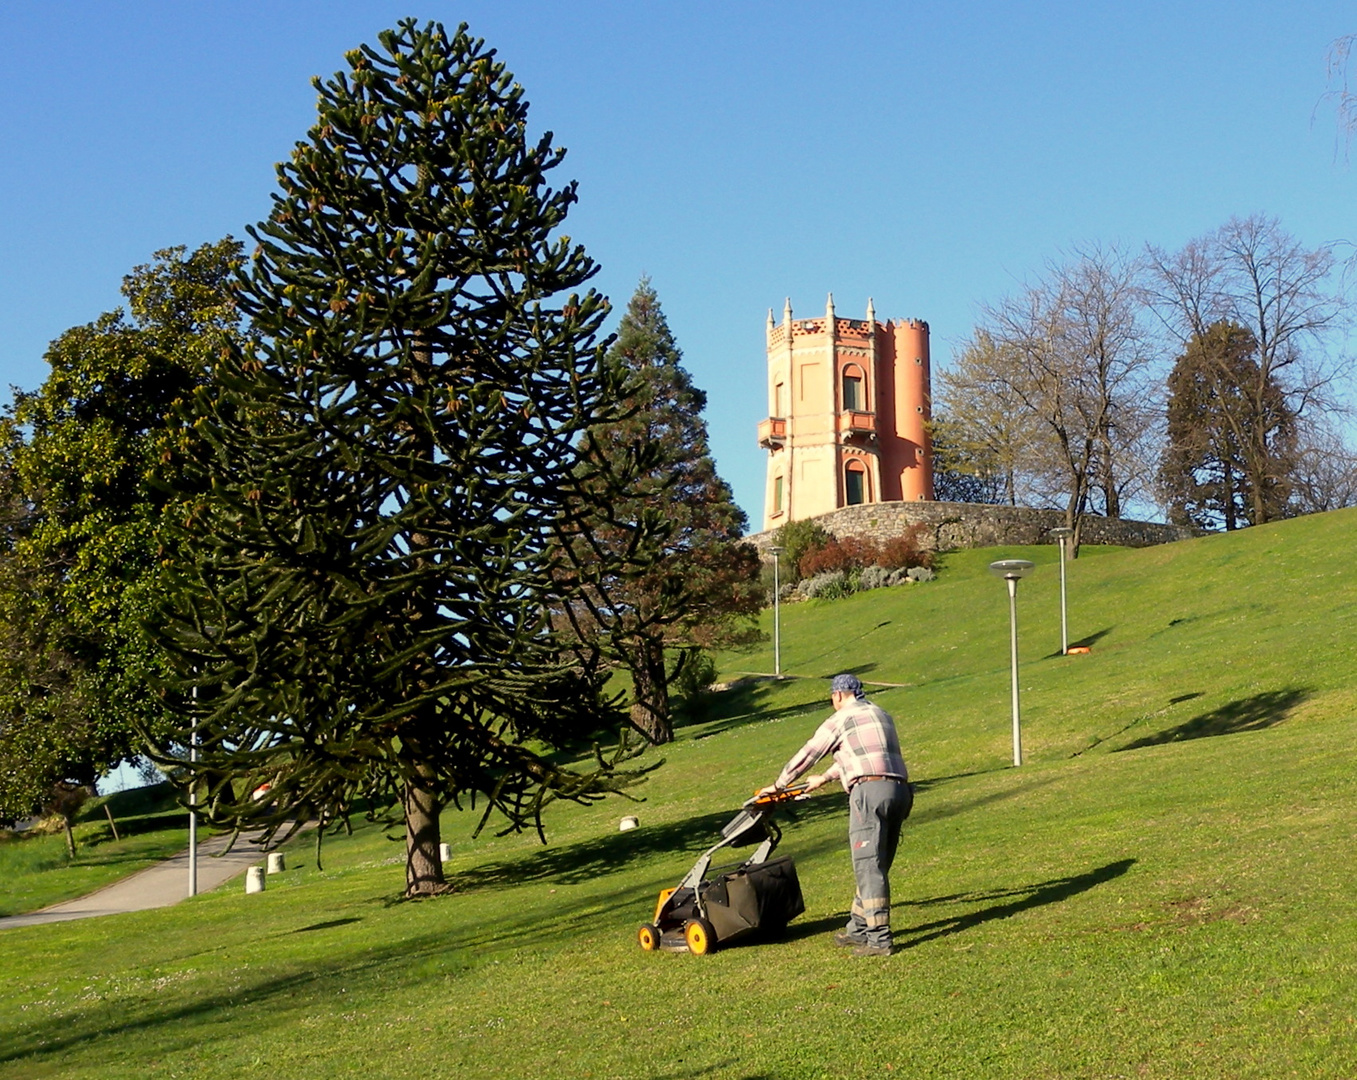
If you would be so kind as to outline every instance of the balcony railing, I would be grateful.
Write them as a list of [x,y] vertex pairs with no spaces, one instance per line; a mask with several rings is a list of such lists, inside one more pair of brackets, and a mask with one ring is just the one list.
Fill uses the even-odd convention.
[[758,433],[759,447],[767,449],[772,449],[782,446],[786,439],[786,418],[768,418],[758,424]]
[[855,410],[846,410],[838,416],[838,429],[840,433],[850,435],[875,435],[875,415],[871,412]]

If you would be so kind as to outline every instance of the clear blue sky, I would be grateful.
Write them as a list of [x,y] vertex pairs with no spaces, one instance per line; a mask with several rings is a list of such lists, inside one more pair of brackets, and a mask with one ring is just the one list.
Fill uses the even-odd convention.
[[756,529],[761,521],[764,461],[753,430],[766,411],[763,340],[765,313],[789,295],[799,315],[819,314],[831,289],[841,315],[860,316],[872,295],[879,317],[924,317],[932,326],[936,366],[970,333],[979,303],[996,300],[1065,247],[1090,241],[1176,246],[1238,214],[1266,211],[1309,245],[1356,236],[1357,180],[1337,141],[1333,110],[1322,104],[1330,42],[1357,29],[1357,8],[1336,2],[1008,3],[534,2],[400,3],[322,0],[112,3],[10,0],[0,7],[5,87],[0,134],[0,385],[37,386],[47,341],[117,305],[120,277],[161,247],[215,240],[267,215],[274,167],[311,123],[315,99],[308,78],[340,69],[344,52],[407,14],[470,26],[493,45],[526,89],[534,121],[570,150],[564,172],[580,181],[581,202],[568,229],[604,267],[596,283],[621,309],[642,273],[650,274],[694,378],[711,397],[707,416],[718,465]]

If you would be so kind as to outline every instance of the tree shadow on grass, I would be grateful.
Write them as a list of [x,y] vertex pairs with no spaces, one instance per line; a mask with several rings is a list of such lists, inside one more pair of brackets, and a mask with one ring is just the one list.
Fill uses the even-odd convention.
[[[860,676],[869,693],[875,688],[890,689],[901,684],[875,683],[867,676],[879,665],[869,662],[807,675],[784,674],[780,680],[771,676],[747,675],[735,681],[729,688],[703,698],[697,707],[685,707],[675,715],[675,729],[703,728],[694,738],[701,740],[747,725],[779,719],[789,719],[810,715],[825,716],[831,711],[829,683],[834,676],[847,673]],[[781,701],[775,704],[772,699],[775,686],[795,680],[819,685],[811,701]],[[877,626],[890,625],[888,620]]]
[[362,917],[345,917],[321,922],[298,928],[290,932],[295,934],[336,928],[357,923],[362,921]]
[[706,698],[700,710],[688,715],[686,720],[676,724],[676,728],[702,728],[693,738],[701,740],[752,724],[813,714],[826,713],[830,710],[827,688],[822,702],[818,697],[814,702],[783,702],[776,704],[772,701],[773,688],[779,684],[771,678],[752,677],[741,681],[729,689]]
[[[502,905],[497,915],[470,920],[451,929],[441,922],[426,933],[375,944],[358,951],[351,945],[341,948],[342,933],[335,938],[332,952],[300,962],[282,962],[292,969],[273,974],[261,968],[223,987],[219,982],[189,996],[155,995],[107,1000],[81,999],[80,1005],[53,1016],[49,1010],[33,1018],[12,1018],[0,1049],[0,1064],[31,1058],[36,1066],[62,1061],[66,1051],[85,1047],[89,1040],[144,1034],[155,1042],[159,1056],[202,1047],[205,1021],[227,1017],[257,1033],[274,1027],[294,1030],[299,1019],[312,1019],[355,985],[380,981],[405,985],[434,984],[434,994],[445,993],[449,977],[522,955],[531,963],[545,942],[579,941],[621,910],[635,913],[637,926],[646,916],[655,896],[650,892],[638,911],[638,896],[648,888],[631,885],[590,896],[587,902],[564,902],[547,912],[537,909],[522,913],[512,905]],[[201,948],[177,958],[176,963],[189,963],[199,954],[222,951],[224,944],[204,942]],[[338,919],[299,930],[335,929],[362,919]],[[456,896],[427,903],[455,903]]]
[[1113,862],[1085,873],[1006,890],[957,894],[894,905],[898,907],[932,906],[945,903],[964,904],[996,900],[1003,902],[961,915],[902,929],[895,933],[897,949],[902,950],[967,931],[987,922],[1006,918],[1034,908],[1064,901],[1123,875],[1137,862],[1133,857]]
[[[29,1059],[38,1067],[61,1061],[66,1052],[86,1046],[90,1039],[146,1035],[162,1056],[201,1046],[205,1035],[203,1022],[228,1016],[257,1033],[272,1028],[290,1029],[302,1018],[310,1018],[353,986],[392,980],[408,986],[428,983],[445,992],[448,978],[519,953],[530,963],[544,942],[575,941],[598,930],[615,911],[635,911],[644,886],[630,885],[590,896],[585,903],[563,901],[557,908],[521,910],[507,904],[498,913],[450,927],[441,921],[422,934],[379,942],[341,945],[348,922],[362,921],[341,918],[300,928],[306,930],[332,929],[339,932],[324,956],[284,963],[293,969],[270,973],[260,968],[226,986],[219,983],[186,989],[183,996],[112,997],[107,1001],[82,999],[78,1007],[19,1020],[8,1027],[0,1063]],[[1118,876],[1135,862],[1129,859],[1080,875],[1009,890],[963,894],[896,906],[1007,901],[970,914],[909,929],[910,946],[1042,905],[1058,902]],[[836,928],[843,918],[827,918],[791,927],[789,936],[802,937]],[[842,837],[825,837],[817,846],[842,845]],[[825,799],[825,812],[838,811],[837,800]],[[173,963],[191,965],[192,954],[178,957]],[[223,944],[203,942],[204,951],[216,951]],[[629,833],[618,837],[634,843]]]
[[702,738],[743,725],[776,718],[787,713],[787,705],[774,707],[770,700],[779,681],[771,677],[743,676],[727,689],[704,697],[698,706],[684,709],[675,719],[675,729],[700,727],[704,729],[698,738]]
[[[448,882],[459,892],[539,881],[575,884],[589,881],[635,863],[671,856],[679,868],[676,878],[688,869],[682,864],[719,842],[722,828],[740,811],[737,806],[725,810],[622,832],[609,832],[597,837],[562,846],[545,848],[517,859],[488,862],[448,876]],[[784,831],[784,845],[799,855],[804,849],[795,845],[798,825],[836,818],[846,819],[846,794],[835,789],[779,810],[774,820]],[[924,801],[917,804],[910,821],[923,822],[950,817],[1029,792],[1054,782],[1059,777],[1051,776],[1022,783],[951,806],[934,809]],[[920,795],[949,781],[979,773],[964,773],[915,782]],[[723,849],[717,856],[739,862],[753,849]],[[842,837],[834,836],[834,844],[842,844]]]
[[1266,692],[1233,701],[1164,731],[1131,741],[1113,752],[1118,752],[1169,743],[1266,729],[1286,719],[1292,710],[1312,696],[1313,690],[1303,687],[1285,689]]
[[[719,842],[722,828],[738,814],[739,808],[605,835],[507,861],[488,862],[448,877],[457,892],[546,880],[569,885],[590,881],[637,862],[668,854],[676,859],[676,881],[689,868],[681,863]],[[799,822],[812,822],[845,814],[845,797],[838,793],[810,799],[792,809],[780,810],[775,821],[785,832],[785,841],[790,843]],[[717,857],[728,855],[734,861],[741,861],[753,848],[723,849]]]

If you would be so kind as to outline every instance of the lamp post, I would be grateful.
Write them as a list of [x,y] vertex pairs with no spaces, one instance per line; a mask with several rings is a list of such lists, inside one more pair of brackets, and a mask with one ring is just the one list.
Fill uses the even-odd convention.
[[1051,530],[1051,534],[1057,538],[1059,545],[1061,619],[1061,655],[1068,655],[1068,648],[1067,610],[1066,597],[1066,540],[1074,534],[1071,528],[1062,526]]
[[1007,559],[994,562],[989,565],[990,572],[1006,581],[1010,603],[1010,637],[1013,763],[1017,767],[1022,764],[1019,695],[1018,652],[1016,594],[1017,582],[1035,567],[1031,561],[1019,559]]
[[780,645],[780,556],[785,549],[780,546],[772,546],[770,550],[774,559],[774,626],[773,630],[774,642],[774,657],[775,677],[781,678]]
[[[196,771],[190,768],[189,814],[189,866],[188,895],[193,898],[197,893],[197,829],[196,796],[197,783]],[[194,703],[193,723],[190,738],[190,765],[196,764],[198,743],[197,686],[195,685],[191,692]]]

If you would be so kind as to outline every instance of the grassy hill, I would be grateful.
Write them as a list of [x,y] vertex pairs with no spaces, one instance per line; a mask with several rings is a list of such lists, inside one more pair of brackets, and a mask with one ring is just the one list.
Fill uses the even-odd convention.
[[[520,836],[471,842],[469,817],[447,816],[459,894],[432,902],[399,903],[401,848],[370,828],[328,846],[323,873],[303,851],[260,897],[229,890],[158,912],[0,932],[0,1077],[234,1076],[249,1069],[289,1077],[781,1077],[1345,1077],[1357,1074],[1357,941],[1350,888],[1357,791],[1350,750],[1357,700],[1357,513],[1342,512],[1144,551],[1089,549],[1070,568],[1070,637],[1092,641],[1090,655],[1060,657],[1055,551],[1013,548],[948,555],[938,582],[783,608],[783,669],[806,678],[746,683],[714,698],[699,722],[680,731],[640,803],[557,808],[547,848]],[[826,712],[824,676],[855,669],[896,717],[920,793],[893,878],[897,955],[881,961],[848,957],[828,942],[851,896],[842,794],[819,795],[787,829],[782,850],[796,856],[808,908],[783,941],[722,950],[707,958],[641,954],[631,934],[755,786],[767,782]],[[1010,768],[1006,590],[984,570],[1000,554],[1031,557],[1039,567],[1019,588],[1026,765]],[[724,676],[772,669],[767,649],[721,657]],[[618,834],[617,818],[635,812],[643,827]]]

